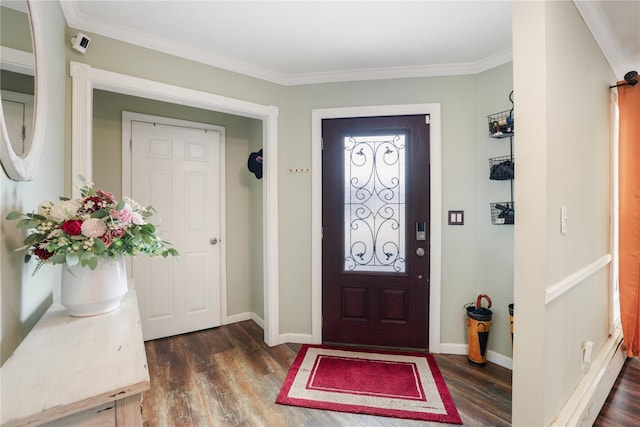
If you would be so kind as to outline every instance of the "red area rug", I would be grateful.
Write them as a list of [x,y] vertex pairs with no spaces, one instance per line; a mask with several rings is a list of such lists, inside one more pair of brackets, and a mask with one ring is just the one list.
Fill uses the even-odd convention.
[[303,345],[292,366],[275,403],[287,405],[346,412],[458,424],[462,424],[461,419],[433,356],[425,353],[410,353],[358,350],[346,348],[311,345]]

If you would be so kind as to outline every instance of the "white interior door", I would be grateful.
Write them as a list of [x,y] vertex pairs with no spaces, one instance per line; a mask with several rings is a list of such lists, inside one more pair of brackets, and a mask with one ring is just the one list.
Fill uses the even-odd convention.
[[159,213],[153,217],[163,239],[170,242],[180,253],[180,259],[139,256],[131,263],[132,275],[138,294],[144,339],[149,340],[219,326],[221,322],[221,258],[224,247],[222,243],[222,156],[224,144],[224,128],[202,130],[194,128],[136,121],[131,121],[131,198],[144,205],[152,204]]
[[7,129],[10,141],[16,154],[23,157],[28,152],[29,148],[28,144],[31,139],[34,111],[34,95],[1,90],[2,108]]

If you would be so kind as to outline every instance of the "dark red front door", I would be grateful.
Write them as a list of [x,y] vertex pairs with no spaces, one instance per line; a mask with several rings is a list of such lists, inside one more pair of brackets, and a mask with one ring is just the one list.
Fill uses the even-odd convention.
[[323,342],[428,349],[429,266],[429,133],[428,116],[405,116],[335,119],[323,120]]

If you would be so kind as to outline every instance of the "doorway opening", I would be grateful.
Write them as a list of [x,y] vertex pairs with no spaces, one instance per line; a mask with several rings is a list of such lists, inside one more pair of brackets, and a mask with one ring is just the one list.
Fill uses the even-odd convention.
[[[265,160],[263,175],[263,226],[264,328],[264,340],[269,346],[280,345],[279,323],[278,254],[278,208],[277,141],[278,107],[258,104],[149,80],[93,68],[89,65],[70,61],[70,72],[72,79],[72,106],[71,177],[82,175],[90,180],[92,176],[92,136],[93,120],[92,109],[94,88],[102,90],[226,113],[257,119],[262,122],[262,128]],[[75,192],[72,197],[79,197]]]

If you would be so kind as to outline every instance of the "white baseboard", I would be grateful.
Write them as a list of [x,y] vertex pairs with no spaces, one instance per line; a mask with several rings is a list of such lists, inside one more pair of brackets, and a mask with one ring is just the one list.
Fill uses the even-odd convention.
[[312,344],[313,342],[311,334],[286,333],[287,334],[281,334],[279,338],[281,343],[286,343],[307,344]]
[[[443,354],[468,355],[468,344],[442,343],[440,345],[440,353]],[[513,369],[513,359],[490,350],[487,350],[487,361],[491,362],[511,370]]]
[[252,320],[262,328],[264,329],[264,321],[262,318],[258,317],[256,313],[252,312],[245,312],[237,314],[229,316],[222,320],[222,325],[226,325],[240,322],[248,320]]
[[550,427],[588,427],[592,426],[609,394],[622,368],[627,357],[621,347],[622,339],[622,330],[618,328],[605,344],[561,410],[559,414],[552,423]]

